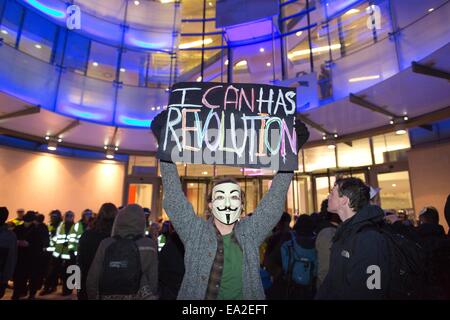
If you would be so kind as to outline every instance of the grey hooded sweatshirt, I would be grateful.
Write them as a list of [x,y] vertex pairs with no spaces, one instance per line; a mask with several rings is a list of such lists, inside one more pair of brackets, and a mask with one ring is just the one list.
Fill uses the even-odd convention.
[[[157,299],[158,269],[158,256],[157,245],[155,241],[149,238],[145,237],[145,215],[143,209],[138,205],[132,204],[119,211],[116,217],[113,225],[111,237],[104,239],[100,244],[88,273],[87,281],[86,283],[88,298],[92,300],[100,298],[106,300],[152,300]],[[142,273],[140,289],[136,295],[106,296],[99,296],[99,282],[101,274],[103,270],[103,262],[105,255],[105,251],[115,240],[113,237],[117,235],[123,237],[131,235],[136,236],[143,236],[136,241],[140,253]]]

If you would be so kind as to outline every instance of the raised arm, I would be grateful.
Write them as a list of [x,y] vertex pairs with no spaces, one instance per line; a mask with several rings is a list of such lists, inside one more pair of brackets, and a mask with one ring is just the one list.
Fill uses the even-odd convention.
[[190,238],[191,232],[196,232],[198,224],[202,223],[202,219],[196,215],[191,204],[188,201],[183,192],[177,169],[175,164],[170,162],[160,161],[161,174],[163,185],[163,206],[171,220],[175,229],[183,241],[184,242]]
[[259,203],[252,216],[245,219],[241,222],[243,227],[251,231],[252,237],[256,239],[257,243],[262,243],[266,237],[278,222],[283,212],[285,202],[288,189],[294,173],[288,172],[280,172],[275,175],[270,188]]

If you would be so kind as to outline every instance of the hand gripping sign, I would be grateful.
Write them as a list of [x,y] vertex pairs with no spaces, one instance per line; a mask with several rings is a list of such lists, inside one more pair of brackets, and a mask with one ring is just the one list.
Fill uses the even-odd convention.
[[172,88],[166,113],[165,122],[160,136],[157,157],[163,160],[196,164],[212,164],[259,168],[269,168],[276,170],[292,171],[298,169],[297,138],[295,129],[296,97],[296,88],[290,88],[257,84],[250,84],[200,83],[176,83]]

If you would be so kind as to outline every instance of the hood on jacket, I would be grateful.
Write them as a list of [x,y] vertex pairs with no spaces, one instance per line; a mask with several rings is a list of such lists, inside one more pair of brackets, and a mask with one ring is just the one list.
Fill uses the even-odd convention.
[[374,222],[380,222],[384,217],[384,212],[379,206],[373,205],[368,205],[364,207],[359,211],[350,219],[349,223],[352,224],[356,224],[370,220]]
[[344,234],[353,230],[353,227],[357,228],[356,225],[361,225],[367,222],[379,223],[383,221],[384,216],[384,212],[379,206],[373,205],[367,205],[360,210],[351,218],[347,220],[339,226],[334,237],[334,242],[338,239]]
[[115,236],[117,235],[121,237],[132,236],[144,236],[145,234],[146,221],[145,220],[145,215],[142,207],[136,204],[131,204],[120,210],[115,218],[114,223],[112,229],[111,236]]

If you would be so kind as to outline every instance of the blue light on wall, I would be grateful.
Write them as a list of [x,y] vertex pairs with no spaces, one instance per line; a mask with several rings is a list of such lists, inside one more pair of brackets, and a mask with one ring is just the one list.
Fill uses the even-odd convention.
[[65,110],[64,111],[78,118],[82,118],[90,120],[100,120],[104,118],[104,115],[101,114],[84,111],[82,111],[72,108],[65,108]]
[[152,49],[158,49],[162,51],[166,51],[161,49],[164,45],[164,43],[157,43],[147,42],[133,38],[130,37],[128,40],[129,43],[133,45],[141,48]]
[[51,8],[35,0],[24,0],[32,6],[44,13],[48,15],[59,19],[63,19],[66,16],[64,12]]
[[119,116],[119,121],[124,124],[132,126],[145,127],[146,127],[150,128],[152,120],[145,120],[127,117],[122,115],[123,116]]

